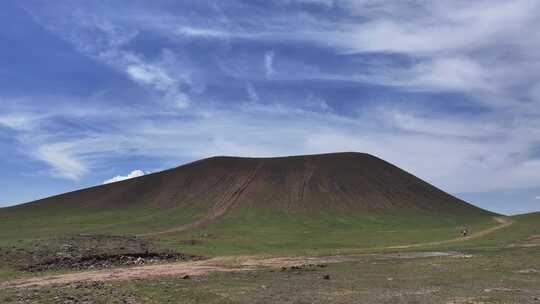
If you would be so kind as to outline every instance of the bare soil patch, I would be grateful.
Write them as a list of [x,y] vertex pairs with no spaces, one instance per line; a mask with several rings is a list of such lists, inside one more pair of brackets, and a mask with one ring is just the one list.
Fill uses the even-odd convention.
[[124,266],[129,266],[183,261],[200,260],[204,258],[198,256],[172,252],[163,252],[156,249],[151,243],[141,238],[130,236],[86,235],[76,235],[67,237],[37,241],[31,244],[16,247],[0,248],[0,264],[6,265],[22,271],[37,272],[55,270],[86,270]]
[[81,257],[64,257],[54,258],[22,268],[25,271],[36,272],[50,270],[60,270],[64,269],[77,270],[84,270],[100,268],[107,268],[123,266],[127,266],[151,264],[196,260],[204,259],[199,256],[190,255],[179,253],[169,253],[149,252],[147,253],[119,254],[115,255],[93,255]]
[[[272,268],[297,272],[324,268],[329,264],[353,261],[367,257],[371,257],[374,255],[358,255],[354,256],[335,256],[313,257],[286,257],[264,258],[251,256],[237,257],[223,257],[177,263],[139,266],[134,267],[99,270],[22,279],[0,283],[0,288],[20,288],[34,286],[46,286],[56,284],[69,284],[79,282],[103,282],[153,278],[151,277],[174,276],[189,278],[195,276],[205,275],[211,272],[236,272],[251,271],[263,268]],[[410,253],[412,258],[433,257],[442,256],[440,252],[432,253]],[[384,253],[381,257],[392,259],[394,255]],[[453,252],[443,255],[447,256],[462,255]]]

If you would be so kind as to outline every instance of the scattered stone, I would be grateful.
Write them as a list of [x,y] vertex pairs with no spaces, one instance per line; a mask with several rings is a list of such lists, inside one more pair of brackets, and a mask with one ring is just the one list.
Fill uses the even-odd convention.
[[325,274],[324,276],[323,274],[323,279],[325,280],[329,280],[330,279],[330,275],[329,274]]
[[187,240],[181,241],[181,244],[188,245],[196,245],[200,243],[201,242],[195,239],[191,239]]
[[202,257],[195,256],[178,253],[150,253],[123,254],[117,255],[94,255],[78,257],[69,257],[53,258],[27,266],[22,268],[22,270],[33,272],[38,272],[47,270],[64,269],[74,269],[78,270],[100,268],[109,268],[119,266],[142,265],[151,261],[155,263],[160,262],[172,262],[194,260],[201,260]]
[[483,291],[487,293],[494,292],[519,292],[523,291],[520,289],[502,288],[492,288],[490,289],[484,289]]
[[180,278],[185,280],[187,279],[190,279],[190,276],[188,275],[184,275]]

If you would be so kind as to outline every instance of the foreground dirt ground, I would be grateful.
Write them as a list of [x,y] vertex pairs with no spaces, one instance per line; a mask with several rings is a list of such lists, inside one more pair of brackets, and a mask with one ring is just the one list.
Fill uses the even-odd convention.
[[454,303],[540,303],[540,261],[536,247],[514,247],[500,250],[462,253],[454,252],[405,252],[385,254],[370,254],[309,258],[302,257],[272,258],[248,257],[220,258],[202,261],[118,269],[112,271],[98,271],[37,278],[12,282],[3,285],[0,292],[0,303],[292,303]]
[[[324,268],[329,264],[339,263],[357,260],[365,256],[357,256],[350,255],[346,256],[306,257],[283,257],[263,258],[254,256],[226,257],[215,258],[202,261],[176,263],[112,269],[45,276],[16,280],[0,283],[0,288],[17,288],[52,285],[57,284],[69,284],[79,282],[96,282],[121,281],[139,279],[149,279],[157,277],[173,276],[188,277],[206,275],[212,272],[232,272],[255,271],[264,268],[274,268],[300,270],[317,267]],[[366,256],[384,259],[400,259],[450,256],[455,257],[468,257],[463,254],[455,252],[410,252],[395,254],[372,254]]]

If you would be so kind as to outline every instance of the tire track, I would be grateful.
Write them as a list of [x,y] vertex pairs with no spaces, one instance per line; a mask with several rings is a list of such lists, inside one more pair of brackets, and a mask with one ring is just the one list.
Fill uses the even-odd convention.
[[160,235],[176,232],[180,232],[192,229],[206,225],[214,221],[225,214],[234,204],[246,190],[255,179],[259,170],[263,167],[264,162],[261,162],[251,171],[246,179],[235,190],[230,192],[216,202],[212,208],[211,214],[203,218],[187,224],[172,228],[160,231],[141,234],[136,235],[141,237]]

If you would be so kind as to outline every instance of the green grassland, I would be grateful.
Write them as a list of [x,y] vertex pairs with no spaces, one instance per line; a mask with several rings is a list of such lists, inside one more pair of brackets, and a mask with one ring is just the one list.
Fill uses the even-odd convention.
[[122,235],[137,234],[152,231],[158,231],[188,223],[202,216],[197,210],[175,209],[123,209],[98,211],[94,210],[74,210],[54,211],[37,209],[33,210],[0,209],[0,246],[13,244],[22,240],[30,240],[76,234],[103,234]]
[[[466,227],[472,231],[483,229],[495,224],[491,217],[438,217],[426,215],[399,216],[372,214],[365,215],[328,213],[316,215],[309,215],[298,213],[279,213],[267,210],[240,209],[229,213],[206,226],[188,231],[150,236],[156,243],[166,248],[204,255],[271,254],[302,254],[308,251],[371,248],[443,240],[457,237],[460,228]],[[132,235],[157,232],[183,225],[204,217],[200,210],[172,209],[126,209],[88,212],[88,210],[68,210],[52,213],[47,210],[0,210],[0,247],[67,235],[80,234]]]
[[[540,261],[539,246],[530,242],[530,237],[540,235],[540,213],[512,217],[513,225],[481,238],[434,247],[418,248],[414,250],[458,250],[473,256],[469,258],[438,257],[407,259],[380,260],[377,256],[363,255],[353,261],[329,265],[328,268],[313,271],[285,272],[268,269],[255,272],[239,273],[216,273],[209,276],[188,281],[175,278],[164,278],[160,280],[115,283],[111,286],[133,294],[147,303],[165,303],[181,299],[178,303],[457,303],[540,303],[540,272]],[[322,274],[328,274],[331,280],[322,280]]]
[[[370,303],[538,303],[540,298],[540,274],[531,270],[540,271],[540,257],[537,244],[531,243],[531,237],[540,235],[540,213],[512,217],[513,225],[480,238],[439,245],[423,246],[404,250],[413,251],[458,251],[473,255],[469,258],[437,257],[406,259],[380,259],[377,254],[362,254],[396,250],[383,247],[455,239],[458,235],[459,229],[465,227],[473,232],[498,225],[489,217],[436,218],[429,216],[410,216],[325,214],[316,217],[299,214],[279,214],[258,209],[233,212],[207,226],[188,231],[147,237],[159,247],[207,255],[292,255],[359,254],[357,259],[330,265],[323,269],[308,269],[294,272],[265,268],[259,270],[234,273],[216,273],[184,280],[174,276],[121,282],[81,283],[35,288],[12,289],[0,291],[0,303],[56,303],[60,300],[84,299],[96,303]],[[139,210],[130,212],[108,211],[85,217],[81,214],[60,214],[52,219],[34,218],[27,214],[1,213],[2,246],[24,246],[40,239],[79,233],[96,233],[129,234],[167,229],[190,221],[191,217],[181,210],[152,212]],[[0,281],[32,275],[2,265],[0,269]],[[39,227],[48,227],[47,231],[31,232]],[[331,280],[323,280],[322,275],[329,275]],[[164,222],[156,223],[161,218]]]
[[156,242],[166,247],[185,252],[211,256],[234,255],[267,254],[287,255],[296,254],[329,254],[357,249],[366,249],[450,239],[458,237],[460,228],[467,227],[470,231],[481,230],[496,224],[491,217],[449,217],[441,218],[420,215],[410,216],[329,214],[318,216],[308,216],[301,214],[277,214],[270,211],[266,212],[259,210],[243,210],[232,213],[206,227],[180,233],[176,233],[154,236]]
[[[510,227],[506,228],[484,237],[464,242],[434,246],[426,246],[422,248],[428,250],[432,249],[449,250],[467,250],[472,252],[477,251],[498,251],[502,248],[512,247],[518,244],[526,243],[528,238],[540,235],[540,213],[533,213],[524,215],[512,216],[513,223]],[[540,258],[540,251],[538,246],[538,258]]]
[[[278,213],[274,211],[259,209],[238,209],[204,227],[181,232],[153,235],[145,237],[159,250],[171,250],[179,252],[208,256],[241,255],[319,255],[352,252],[356,250],[377,250],[382,247],[444,240],[458,237],[460,228],[466,227],[472,231],[484,229],[496,224],[491,217],[445,217],[441,218],[425,215],[406,216],[338,214],[321,214],[316,216],[297,213]],[[163,209],[132,209],[96,211],[69,209],[53,212],[49,210],[36,208],[31,210],[7,209],[0,209],[0,248],[13,246],[35,251],[43,244],[65,236],[82,234],[121,235],[133,235],[151,232],[158,232],[189,223],[204,216],[202,210],[189,210],[177,208]],[[0,258],[0,281],[26,275],[24,272],[16,271],[10,262]],[[108,253],[115,254],[114,245],[108,244]],[[50,252],[55,252],[53,247]]]
[[[440,246],[415,248],[415,250],[457,250],[472,255],[466,258],[446,257],[416,258],[412,259],[384,258],[376,254],[359,254],[354,260],[330,265],[326,268],[295,271],[265,268],[254,271],[231,273],[216,273],[187,280],[176,277],[167,277],[132,281],[101,283],[81,283],[37,289],[17,289],[0,291],[0,302],[5,303],[55,303],[72,299],[89,300],[93,303],[403,303],[540,303],[540,272],[540,257],[538,244],[530,242],[540,233],[540,213],[513,217],[514,224],[484,237]],[[342,226],[328,219],[321,219],[317,222],[303,222],[302,227],[306,229],[322,224],[327,228],[332,227],[336,230],[353,227],[361,228],[380,229],[376,219],[347,227],[347,217],[338,221]],[[211,233],[221,230],[248,233],[250,238],[258,234],[244,230],[233,224],[234,216],[198,232]],[[395,222],[396,227],[415,228],[408,220],[400,219]],[[417,225],[418,241],[434,238],[428,232],[420,233],[421,228]],[[433,222],[423,221],[423,229],[445,226],[434,220]],[[278,221],[286,228],[296,227],[286,217]],[[263,221],[245,221],[246,226],[256,222],[264,227],[268,224]],[[268,223],[277,223],[271,215]],[[448,222],[446,228],[462,222],[454,223]],[[329,275],[330,280],[324,280],[322,275]],[[357,240],[361,242],[364,238],[361,233]],[[349,240],[334,245],[345,245]],[[267,229],[266,233],[275,234]],[[259,245],[264,248],[269,245]],[[203,247],[199,250],[209,250]],[[312,242],[319,242],[322,238]]]

